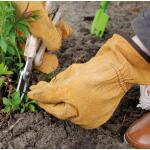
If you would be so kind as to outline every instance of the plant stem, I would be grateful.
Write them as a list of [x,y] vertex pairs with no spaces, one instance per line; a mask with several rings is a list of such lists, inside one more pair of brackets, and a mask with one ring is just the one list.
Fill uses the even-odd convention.
[[0,49],[0,59],[1,57],[0,63],[3,62],[5,62],[5,59],[3,51]]
[[17,47],[16,45],[15,48],[15,49],[17,53],[19,61],[19,63],[22,63],[21,56]]

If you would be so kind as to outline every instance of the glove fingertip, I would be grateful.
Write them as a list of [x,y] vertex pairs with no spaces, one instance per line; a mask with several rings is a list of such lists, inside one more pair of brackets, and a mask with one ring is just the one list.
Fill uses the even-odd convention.
[[27,93],[27,95],[30,99],[34,99],[31,91]]
[[37,67],[35,67],[36,69],[46,74],[48,74],[52,72],[57,69],[57,68],[59,64],[58,60],[56,55],[50,54],[46,52],[45,53],[43,57],[43,60],[41,65]]

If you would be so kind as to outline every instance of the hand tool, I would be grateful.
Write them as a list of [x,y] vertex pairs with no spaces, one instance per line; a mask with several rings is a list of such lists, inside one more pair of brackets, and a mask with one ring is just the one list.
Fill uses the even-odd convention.
[[100,4],[100,6],[98,10],[97,9],[96,14],[92,23],[91,30],[91,34],[95,35],[99,37],[102,37],[104,33],[106,27],[109,19],[109,16],[105,13],[108,7],[109,2],[107,1],[102,1]]
[[[46,48],[43,42],[39,39],[32,35],[29,35],[26,42],[24,54],[26,61],[25,65],[23,69],[20,73],[20,76],[18,82],[17,89],[15,90],[20,91],[21,95],[21,101],[25,95],[29,85],[30,78],[32,73],[32,69],[35,62],[36,67],[42,63],[42,59]],[[60,19],[61,15],[59,8],[55,9],[57,10],[52,12],[52,3],[51,1],[47,1],[45,7],[45,8],[48,12],[50,18],[53,19],[53,23],[56,24],[57,24]],[[38,50],[39,48],[39,52]]]

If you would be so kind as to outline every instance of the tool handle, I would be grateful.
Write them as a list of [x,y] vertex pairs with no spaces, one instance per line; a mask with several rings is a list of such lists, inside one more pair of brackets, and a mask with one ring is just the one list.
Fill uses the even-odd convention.
[[27,39],[25,47],[24,56],[32,58],[34,58],[36,54],[36,52],[39,46],[40,40],[34,36],[33,35],[29,35],[29,37]]
[[105,12],[108,7],[109,1],[102,1],[100,4],[100,9],[101,9]]
[[[34,61],[35,66],[39,66],[43,63],[42,62],[46,48],[46,47],[43,42],[42,42],[36,55]],[[53,24],[56,25],[57,25],[60,20],[61,16],[61,12],[59,11],[58,11],[52,21]],[[48,5],[48,1],[46,4]],[[49,5],[48,7],[50,8]],[[50,3],[49,4],[50,6]],[[49,10],[50,12],[50,9]]]
[[[35,66],[39,66],[43,63],[42,62],[44,55],[46,47],[43,42],[40,46],[38,51],[35,57],[35,58],[34,62]],[[59,21],[61,16],[61,14],[59,11],[56,16],[53,20],[54,21],[52,21],[55,26]]]
[[[29,37],[27,39],[25,47],[24,56],[32,58],[34,58],[36,54],[37,49],[38,49],[40,42],[40,40],[36,37],[32,35],[29,35]],[[47,1],[45,6],[45,10],[46,9],[49,14],[50,12],[50,11],[52,8],[52,1]]]
[[43,63],[42,62],[44,55],[46,47],[44,43],[41,43],[41,44],[37,53],[35,57],[34,62],[35,66],[39,66]]
[[51,12],[52,6],[52,1],[46,1],[45,8],[45,9],[49,14]]

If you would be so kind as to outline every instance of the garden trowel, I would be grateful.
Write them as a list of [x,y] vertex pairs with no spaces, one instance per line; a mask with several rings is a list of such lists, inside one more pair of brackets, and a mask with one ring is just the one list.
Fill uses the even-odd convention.
[[109,2],[107,1],[102,1],[100,4],[100,6],[98,10],[97,9],[96,14],[92,23],[91,32],[91,34],[95,35],[99,37],[102,37],[104,33],[106,27],[109,19],[109,16],[105,13],[108,7]]

